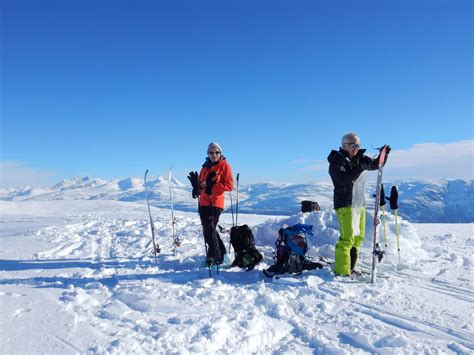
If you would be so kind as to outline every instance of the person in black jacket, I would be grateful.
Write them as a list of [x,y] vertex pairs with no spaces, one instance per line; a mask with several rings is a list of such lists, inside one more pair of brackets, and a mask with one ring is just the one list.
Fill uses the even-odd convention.
[[[377,170],[378,168],[380,155],[374,159],[364,155],[366,149],[360,149],[360,138],[354,133],[348,133],[342,137],[340,149],[331,151],[328,157],[329,164],[329,171],[334,187],[334,208],[336,212],[339,223],[340,231],[340,237],[335,248],[335,256],[334,271],[336,275],[349,275],[355,272],[355,268],[357,261],[360,247],[364,238],[365,230],[365,186],[366,170]],[[390,147],[387,146],[386,154],[390,153]]]

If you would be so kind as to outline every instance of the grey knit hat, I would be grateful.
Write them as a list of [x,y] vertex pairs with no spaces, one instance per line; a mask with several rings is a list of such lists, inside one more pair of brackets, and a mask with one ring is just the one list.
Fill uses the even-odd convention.
[[215,142],[211,142],[208,147],[207,152],[212,151],[210,150],[216,149],[220,152],[222,152],[221,148],[219,144]]
[[341,147],[346,143],[353,143],[360,144],[360,139],[356,133],[351,132],[346,134],[341,138]]

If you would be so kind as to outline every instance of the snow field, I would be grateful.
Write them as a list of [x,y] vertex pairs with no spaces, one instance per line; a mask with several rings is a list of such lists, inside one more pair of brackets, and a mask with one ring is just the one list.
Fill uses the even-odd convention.
[[[38,217],[38,207],[16,202],[0,204],[8,228],[1,232],[2,250],[0,254],[0,299],[3,317],[0,351],[4,353],[165,353],[266,353],[270,352],[311,353],[470,353],[474,350],[472,256],[474,236],[471,226],[440,225],[415,226],[403,220],[399,220],[402,255],[402,264],[398,266],[393,215],[386,215],[389,244],[388,260],[380,265],[380,271],[390,278],[379,278],[375,286],[365,281],[334,277],[330,269],[308,271],[298,276],[286,275],[278,279],[267,279],[261,271],[272,264],[273,246],[281,224],[305,223],[314,225],[310,254],[332,257],[338,234],[337,219],[332,211],[298,214],[287,218],[275,217],[261,224],[263,217],[241,215],[238,220],[252,225],[258,248],[264,252],[264,262],[251,272],[227,269],[209,279],[207,269],[199,268],[205,252],[197,214],[176,213],[176,232],[184,244],[173,254],[169,210],[152,209],[162,252],[155,266],[151,249],[149,224],[143,205],[119,202],[95,204],[90,200],[71,209],[60,201],[43,205],[42,216]],[[366,237],[361,257],[361,267],[369,270],[373,223],[368,212]],[[224,215],[221,225],[231,226],[231,217]],[[12,227],[18,226],[19,234],[12,234]],[[228,246],[228,235],[222,234],[224,242]]]

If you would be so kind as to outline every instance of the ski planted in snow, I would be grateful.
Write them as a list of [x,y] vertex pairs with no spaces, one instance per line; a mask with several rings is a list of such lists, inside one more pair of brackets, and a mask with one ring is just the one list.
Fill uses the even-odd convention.
[[172,167],[170,167],[169,172],[168,178],[169,186],[170,203],[171,207],[171,217],[172,229],[173,247],[173,251],[176,252],[177,246],[178,248],[181,244],[180,238],[176,236],[175,226],[176,222],[174,215],[174,209],[172,195],[171,181],[172,173]]
[[161,252],[159,245],[155,242],[155,229],[151,213],[147,189],[147,183],[146,178],[147,180],[148,168],[145,173],[144,180],[145,195],[148,208],[150,223],[152,237],[153,249],[154,252],[155,264],[157,264],[157,253]]
[[378,220],[378,214],[380,205],[381,193],[382,180],[383,168],[385,163],[386,153],[387,146],[383,146],[380,151],[379,155],[378,168],[376,190],[374,212],[374,236],[373,240],[372,261],[372,271],[371,282],[374,283],[376,282],[376,264],[382,260],[384,252],[377,241],[377,228],[379,223]]

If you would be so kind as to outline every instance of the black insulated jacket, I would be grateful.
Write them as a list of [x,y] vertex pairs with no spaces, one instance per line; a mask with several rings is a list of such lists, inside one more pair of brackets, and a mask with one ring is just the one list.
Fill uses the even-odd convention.
[[329,167],[329,173],[334,186],[334,209],[345,207],[352,207],[353,192],[354,184],[364,170],[377,170],[378,168],[379,157],[374,159],[364,155],[366,149],[360,149],[354,157],[350,160],[348,153],[342,149],[338,149],[340,151],[332,150],[327,158],[330,164]]

